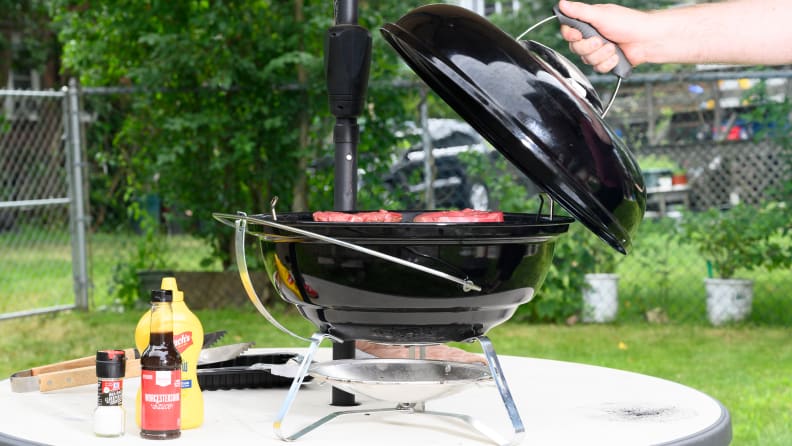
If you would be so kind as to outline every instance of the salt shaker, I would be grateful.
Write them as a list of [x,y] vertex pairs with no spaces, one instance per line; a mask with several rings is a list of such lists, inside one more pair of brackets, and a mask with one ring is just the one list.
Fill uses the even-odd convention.
[[125,430],[125,412],[123,408],[123,378],[125,374],[125,367],[126,359],[124,350],[103,350],[96,353],[96,374],[98,382],[97,406],[94,412],[94,433],[101,437],[115,437],[123,435]]

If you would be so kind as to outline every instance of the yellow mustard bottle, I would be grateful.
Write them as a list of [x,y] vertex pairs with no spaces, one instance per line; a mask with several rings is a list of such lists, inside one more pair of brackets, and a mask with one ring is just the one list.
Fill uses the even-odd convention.
[[[190,429],[198,427],[203,423],[204,415],[204,409],[203,398],[197,377],[197,364],[199,355],[203,345],[204,331],[200,320],[189,309],[184,301],[184,293],[179,290],[174,277],[164,277],[161,283],[161,290],[172,290],[173,296],[172,308],[173,314],[173,323],[174,343],[182,358],[181,385],[181,429]],[[135,343],[138,350],[142,352],[149,343],[151,310],[140,318],[135,331]],[[136,400],[136,425],[141,426],[140,412],[141,404],[141,394],[139,389]]]

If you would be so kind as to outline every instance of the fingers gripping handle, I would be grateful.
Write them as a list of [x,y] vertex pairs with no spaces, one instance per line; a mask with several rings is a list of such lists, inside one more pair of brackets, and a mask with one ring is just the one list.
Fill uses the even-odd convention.
[[[565,15],[559,10],[558,5],[553,6],[554,12],[560,23],[574,28],[580,31],[585,39],[596,36],[603,40],[605,42],[611,42],[600,34],[594,27],[587,23],[579,20],[577,20]],[[612,70],[614,74],[623,79],[624,79],[630,76],[633,68],[621,49],[617,44],[616,46],[616,51],[619,61],[616,67]]]

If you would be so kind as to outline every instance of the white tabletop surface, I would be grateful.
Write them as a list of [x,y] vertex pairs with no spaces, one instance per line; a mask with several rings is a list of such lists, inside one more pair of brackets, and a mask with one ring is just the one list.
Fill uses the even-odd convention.
[[[728,412],[716,400],[698,391],[676,383],[630,372],[566,362],[518,357],[499,356],[505,375],[526,429],[524,445],[727,445],[731,438],[731,426]],[[134,399],[140,378],[125,380],[126,435],[116,438],[97,438],[92,431],[92,413],[96,404],[96,386],[85,386],[47,393],[13,393],[8,380],[0,381],[0,444],[103,445],[152,444],[140,438],[134,419]],[[377,445],[486,445],[491,443],[460,421],[424,414],[383,413],[350,415],[337,418],[293,443],[297,445]],[[273,435],[272,422],[286,395],[287,389],[204,390],[205,422],[200,428],[183,431],[181,438],[166,442],[170,444],[210,445],[224,446],[233,444],[284,445]],[[482,386],[474,385],[460,393],[428,402],[427,410],[462,413],[477,418],[505,436],[509,434],[511,426],[495,384]],[[288,434],[340,408],[329,406],[331,388],[310,383],[303,386],[284,424],[284,432]],[[354,409],[390,407],[392,404],[358,398],[360,404]],[[321,348],[315,360],[330,360],[330,349]],[[302,350],[252,349],[248,354]]]

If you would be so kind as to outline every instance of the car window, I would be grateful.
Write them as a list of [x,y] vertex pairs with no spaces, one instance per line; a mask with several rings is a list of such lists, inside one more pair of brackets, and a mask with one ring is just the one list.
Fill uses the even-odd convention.
[[433,146],[436,148],[442,148],[463,146],[470,145],[474,145],[480,141],[473,135],[461,132],[455,131],[444,137],[433,141]]

